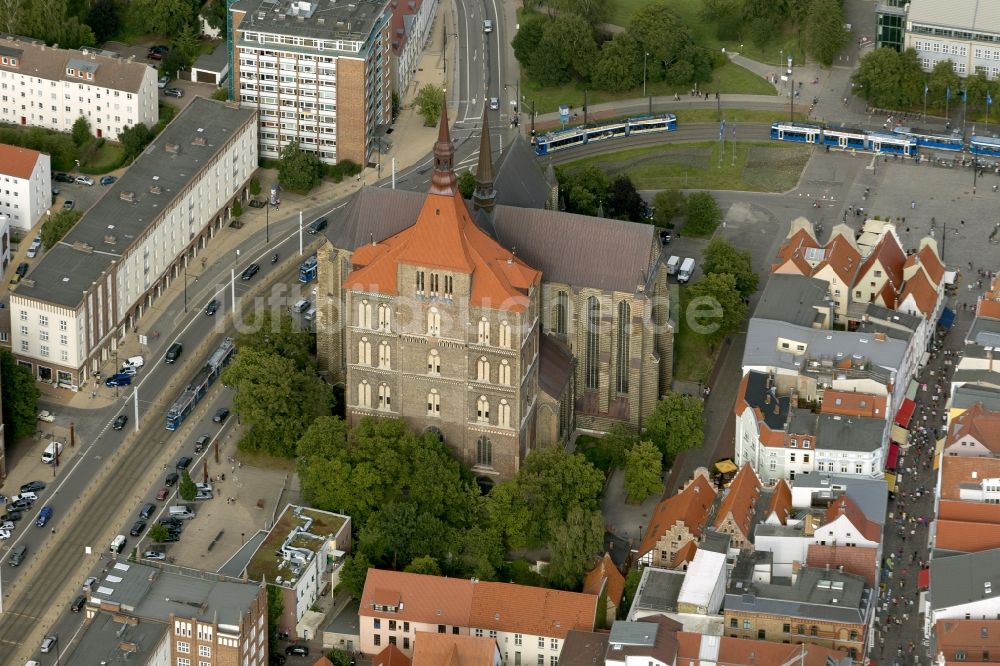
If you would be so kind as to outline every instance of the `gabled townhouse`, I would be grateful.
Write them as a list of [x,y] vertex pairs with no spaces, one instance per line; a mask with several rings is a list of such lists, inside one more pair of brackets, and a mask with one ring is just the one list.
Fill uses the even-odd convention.
[[598,624],[609,628],[616,617],[623,598],[625,581],[624,577],[607,552],[587,574],[584,579],[582,590],[584,594],[596,595],[599,599]]
[[929,578],[930,590],[926,597],[925,622],[925,635],[929,635],[931,627],[938,621],[958,619],[975,620],[996,619],[1000,611],[1000,549],[991,549],[986,551],[931,558]]
[[881,524],[868,519],[860,509],[857,504],[846,495],[842,495],[827,508],[824,524],[816,532],[814,538],[819,545],[858,547],[867,547],[874,548],[879,546],[881,542]]
[[706,473],[700,469],[679,493],[660,502],[654,510],[640,544],[637,559],[640,564],[666,568],[675,568],[693,557],[698,542],[702,537],[716,493]]
[[395,644],[404,654],[413,655],[414,646],[422,633],[494,638],[505,663],[556,663],[567,632],[573,629],[593,631],[596,625],[599,598],[595,595],[526,586],[509,583],[486,582],[374,569],[369,569],[359,607],[360,650],[367,655],[378,654],[386,645]]
[[899,297],[897,307],[899,311],[921,316],[935,324],[944,305],[945,275],[946,271],[943,263],[940,259],[936,241],[930,238],[922,238],[918,251],[908,256],[903,268],[904,286]]
[[786,525],[791,515],[792,503],[791,489],[785,479],[777,480],[777,482],[772,490],[767,510],[763,522],[772,525]]
[[775,261],[771,265],[772,274],[810,275],[822,259],[823,255],[823,250],[816,237],[813,224],[803,217],[799,217],[792,220],[790,224],[790,230],[778,250]]
[[[0,215],[5,215],[11,228],[23,231],[31,229],[48,210],[52,202],[51,162],[48,154],[25,148],[0,143]],[[9,245],[4,245],[4,252],[9,251]]]
[[1000,458],[988,457],[945,456],[940,460],[938,489],[934,514],[935,518],[930,527],[929,541],[935,557],[956,553],[970,553],[1000,548],[1000,510],[996,507],[1000,502]]
[[970,663],[984,662],[995,663],[1000,653],[1000,619],[982,620],[940,620],[934,624],[933,642],[935,658],[934,666],[966,666]]
[[[372,662],[372,666],[412,666],[412,660],[393,644],[386,646],[383,650],[373,657]],[[334,666],[325,656],[313,666]],[[322,663],[324,659],[327,663]]]
[[851,292],[857,272],[862,260],[862,256],[854,240],[854,231],[844,224],[834,226],[831,232],[831,237],[823,249],[823,257],[810,276],[823,280],[828,286],[828,292],[835,304],[834,321],[840,323],[845,321],[848,306],[851,301]]
[[991,457],[1000,456],[1000,412],[987,409],[979,402],[949,422],[948,432],[943,451],[944,456]]
[[749,463],[744,463],[733,480],[716,512],[713,526],[716,531],[727,535],[731,538],[730,547],[734,550],[753,550],[752,536],[753,522],[757,502],[761,494],[762,484],[760,478]]
[[438,4],[437,0],[389,0],[389,7],[392,13],[390,24],[392,79],[393,90],[402,98],[406,93],[412,78],[416,72],[421,53],[429,40]]
[[976,315],[966,335],[963,352],[955,368],[951,383],[950,417],[954,418],[975,402],[980,402],[991,410],[1000,411],[1000,276],[997,276],[984,295],[980,297],[975,306]]
[[411,666],[500,666],[504,663],[495,638],[490,637],[419,632],[415,638]]
[[851,297],[852,302],[872,302],[894,310],[897,304],[897,296],[903,287],[903,270],[906,256],[893,226],[887,225],[880,238],[862,262],[854,279]]

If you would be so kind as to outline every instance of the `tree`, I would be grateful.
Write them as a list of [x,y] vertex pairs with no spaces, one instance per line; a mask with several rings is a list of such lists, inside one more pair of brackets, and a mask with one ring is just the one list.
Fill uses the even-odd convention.
[[284,609],[284,596],[282,587],[272,584],[266,584],[267,604],[268,636],[269,651],[273,653],[278,653],[279,649],[278,636],[281,620]]
[[119,134],[118,138],[123,148],[127,160],[131,161],[138,157],[152,140],[153,134],[147,126],[139,122],[138,124],[124,128]]
[[608,217],[635,222],[640,221],[644,218],[645,202],[637,191],[630,177],[626,175],[618,175],[609,185],[608,189],[607,212]]
[[169,535],[169,532],[166,526],[161,523],[155,523],[149,530],[148,535],[151,541],[155,543],[161,543],[165,542]]
[[187,25],[196,24],[199,5],[198,0],[131,0],[130,7],[131,16],[136,17],[144,31],[164,35],[174,35],[180,33]]
[[586,509],[581,506],[574,506],[568,512],[565,519],[552,526],[549,545],[550,561],[544,572],[545,577],[552,585],[565,589],[577,589],[586,571],[587,566],[602,549],[604,536],[604,527],[601,512],[595,509]]
[[707,192],[694,192],[687,197],[687,219],[684,228],[685,234],[689,236],[705,237],[711,235],[722,220],[722,212],[712,194]]
[[46,250],[50,249],[58,243],[72,228],[82,216],[81,212],[74,210],[61,210],[56,213],[49,216],[42,225],[41,233],[43,246]]
[[92,140],[92,136],[89,122],[85,116],[80,116],[73,124],[71,133],[74,144],[78,147],[83,147]]
[[557,170],[557,179],[561,188],[565,193],[567,211],[581,214],[590,215],[596,214],[598,206],[609,199],[609,184],[607,176],[604,171],[592,165],[581,168]]
[[297,142],[293,141],[286,145],[282,150],[278,166],[278,182],[283,188],[300,193],[307,193],[319,183],[322,176],[322,165],[316,153],[302,150]]
[[58,44],[63,48],[72,49],[95,44],[94,34],[89,27],[81,23],[80,18],[70,13],[70,4],[68,0],[6,0],[0,8],[0,12],[14,19],[16,30],[10,31],[39,39],[49,44]]
[[587,460],[598,469],[609,471],[623,466],[625,462],[625,454],[637,441],[637,436],[622,424],[614,424],[604,436],[598,439],[592,444],[584,444],[582,439],[577,439],[577,450],[582,453]]
[[813,0],[805,24],[805,42],[808,53],[825,66],[830,66],[837,55],[847,43],[848,34],[844,29],[844,18],[841,0]]
[[437,560],[429,556],[424,556],[413,559],[405,568],[404,571],[410,573],[414,573],[437,576],[441,575],[441,570]]
[[208,0],[202,8],[200,14],[214,30],[218,30],[224,34],[227,26],[227,9],[225,0]]
[[675,11],[666,3],[649,3],[634,12],[626,31],[639,44],[639,54],[649,53],[647,64],[647,75],[650,81],[662,81],[667,79],[668,71],[690,56],[690,46],[694,43],[689,28]]
[[93,33],[97,44],[103,44],[117,33],[120,25],[120,6],[116,0],[92,0],[86,21]]
[[591,28],[595,28],[604,21],[608,14],[608,0],[547,0],[545,4],[549,10],[550,14],[557,16],[568,13],[575,13],[585,20]]
[[663,454],[651,441],[640,441],[625,453],[625,464],[624,481],[627,498],[630,503],[639,504],[652,494],[662,494],[664,486],[661,479]]
[[928,77],[927,83],[928,87],[928,96],[932,102],[943,106],[947,101],[960,100],[959,93],[961,89],[961,80],[954,70],[953,63],[950,59],[936,62]]
[[231,208],[231,213],[233,218],[237,219],[241,216],[243,212],[242,205],[239,199],[235,199]]
[[727,273],[708,273],[700,280],[688,288],[689,306],[685,315],[688,319],[688,325],[696,332],[706,336],[714,346],[727,335],[737,332],[747,316],[748,307],[736,286],[736,277]]
[[627,33],[620,33],[615,35],[613,39],[606,41],[600,49],[600,56],[594,64],[591,80],[595,87],[611,92],[620,92],[634,88],[641,85],[643,60],[641,49],[635,39]]
[[327,657],[334,666],[352,666],[354,662],[350,654],[344,650],[334,649],[327,653]]
[[236,345],[240,350],[252,350],[279,356],[292,361],[297,370],[313,372],[316,367],[310,353],[312,342],[310,332],[298,325],[288,312],[262,308],[251,312],[245,317],[241,326],[237,328]]
[[[894,50],[879,48],[869,52],[862,57],[853,78],[859,93],[874,106],[886,108],[906,108],[922,103],[924,77],[916,51],[909,49],[901,53]],[[952,89],[953,100],[958,98],[957,90]]]
[[443,89],[432,84],[426,84],[420,88],[414,101],[419,113],[423,119],[425,126],[434,126],[440,118],[445,101],[445,94]]
[[331,414],[333,404],[332,390],[313,372],[299,369],[293,360],[262,351],[242,348],[231,364],[223,373],[222,378],[225,384],[235,387],[234,408],[248,429],[239,445],[243,450],[259,450],[275,456],[284,457],[294,456],[298,439],[318,416]]
[[190,66],[194,61],[198,55],[200,47],[200,39],[199,30],[194,23],[189,23],[178,33],[172,37],[170,54],[177,54],[181,59],[181,63],[185,66]]
[[393,121],[397,118],[401,109],[401,101],[399,93],[393,90],[391,98],[391,114]]
[[248,188],[251,196],[255,197],[261,194],[262,188],[259,179],[255,176],[249,181]]
[[706,247],[703,254],[702,267],[704,273],[727,273],[734,276],[737,290],[743,298],[749,298],[757,289],[759,277],[753,270],[751,252],[738,250],[732,243],[720,238],[713,238]]
[[358,599],[362,596],[368,570],[371,566],[363,553],[357,553],[347,557],[341,567],[340,572],[340,579],[338,584],[335,589],[335,592],[346,592],[351,595],[354,599]]
[[197,493],[197,488],[190,475],[187,469],[181,471],[181,475],[180,482],[178,488],[178,494],[183,500],[188,502],[193,501]]
[[465,170],[459,174],[457,179],[459,190],[464,199],[469,199],[473,196],[476,184],[475,177],[470,170]]
[[668,461],[672,461],[679,454],[689,449],[701,446],[704,439],[704,431],[703,402],[698,398],[678,393],[669,393],[664,399],[658,402],[653,412],[647,420],[644,437],[653,443]]
[[582,16],[571,11],[561,13],[546,25],[543,32],[542,43],[536,53],[544,52],[546,61],[550,64],[544,71],[550,72],[557,66],[563,72],[562,79],[575,78],[581,80],[589,79],[598,52],[592,28]]
[[686,196],[680,190],[674,189],[669,189],[658,192],[655,196],[653,201],[654,213],[654,224],[659,227],[667,227],[672,223],[673,219],[684,214],[686,209]]
[[40,391],[30,370],[17,364],[15,357],[8,350],[0,350],[0,396],[2,396],[2,418],[8,443],[31,435],[37,430],[37,402],[40,395]]
[[531,11],[525,15],[511,43],[514,54],[521,66],[526,68],[530,66],[542,40],[547,19],[542,15]]

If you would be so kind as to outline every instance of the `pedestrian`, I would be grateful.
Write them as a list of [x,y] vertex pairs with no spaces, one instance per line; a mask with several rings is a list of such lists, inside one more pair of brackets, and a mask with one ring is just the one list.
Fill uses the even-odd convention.
[[914,199],[912,202],[911,200],[911,209],[915,209],[916,203]]

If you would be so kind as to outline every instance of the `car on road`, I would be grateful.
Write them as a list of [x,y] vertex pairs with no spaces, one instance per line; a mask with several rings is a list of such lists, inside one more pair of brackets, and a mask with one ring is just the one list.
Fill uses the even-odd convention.
[[182,98],[185,92],[179,88],[173,87],[165,90],[164,95],[169,97]]
[[86,603],[86,595],[78,595],[71,604],[70,609],[73,612],[80,612]]
[[51,506],[45,505],[41,510],[36,520],[36,527],[42,528],[48,523],[51,518],[53,514],[53,510]]
[[41,643],[40,648],[41,653],[49,653],[53,648],[56,644],[58,639],[55,635],[49,635],[44,637]]
[[180,471],[188,469],[193,461],[193,458],[189,456],[184,456],[179,458],[176,464],[176,470]]
[[169,495],[170,491],[168,487],[162,487],[156,492],[155,499],[158,501],[164,501]]
[[118,373],[106,379],[105,382],[106,386],[111,387],[127,386],[131,384],[132,380],[132,376],[124,373]]
[[484,33],[491,33],[493,28],[492,19],[485,19],[483,23],[483,29]]
[[223,407],[217,410],[213,416],[213,422],[221,424],[228,418],[230,412],[229,408]]
[[165,89],[170,80],[169,76],[164,75],[159,78],[157,82],[158,89]]
[[662,245],[669,245],[672,240],[672,233],[668,230],[660,230],[659,235],[660,241]]
[[115,419],[112,425],[113,429],[117,431],[122,430],[128,421],[128,417],[124,414],[119,414]]
[[165,479],[165,485],[169,487],[175,486],[179,478],[179,474],[176,472],[168,473]]
[[21,493],[30,492],[37,492],[45,489],[47,485],[43,482],[39,481],[31,481],[22,485],[19,490]]
[[206,305],[205,311],[206,315],[210,316],[214,316],[220,308],[221,304],[219,300],[213,299]]
[[253,263],[246,267],[241,274],[241,280],[247,281],[251,279],[259,272],[260,268],[259,264]]
[[15,272],[17,276],[22,278],[27,274],[30,265],[26,262],[21,262],[17,267]]
[[145,551],[143,554],[143,558],[150,560],[155,560],[162,561],[166,560],[166,556],[164,552],[160,551]]
[[130,535],[136,537],[140,536],[145,529],[147,524],[145,520],[137,520],[132,526],[130,530]]
[[328,219],[324,217],[316,220],[308,226],[308,232],[313,235],[317,234],[322,231],[327,227],[328,223]]
[[195,444],[195,453],[200,453],[208,445],[211,440],[210,435],[201,435],[196,439]]
[[305,645],[299,644],[288,645],[285,649],[285,655],[294,656],[309,656],[309,647]]
[[108,186],[113,184],[119,179],[115,176],[106,175],[100,178],[100,184],[103,186]]
[[495,97],[490,97],[489,100],[489,106],[490,110],[499,110],[499,100]]
[[144,503],[140,509],[139,516],[141,519],[148,520],[152,516],[156,509],[156,504],[149,502]]
[[73,210],[75,207],[75,201],[72,199],[68,199],[64,201],[63,206],[63,210]]
[[95,183],[94,179],[88,176],[77,176],[74,181],[78,184],[89,186],[93,186]]
[[70,183],[74,183],[75,181],[74,177],[67,173],[63,172],[58,172],[53,176],[53,180],[57,182]]

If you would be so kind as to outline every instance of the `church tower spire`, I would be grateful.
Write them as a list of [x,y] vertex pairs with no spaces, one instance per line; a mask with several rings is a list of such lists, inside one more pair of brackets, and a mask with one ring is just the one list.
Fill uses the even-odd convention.
[[442,105],[440,119],[438,139],[434,146],[433,152],[434,156],[434,169],[431,181],[430,194],[453,196],[457,191],[457,181],[454,170],[454,149],[450,137],[447,113],[446,101]]
[[494,179],[492,167],[492,155],[490,139],[490,130],[488,116],[488,107],[484,105],[478,162],[475,178],[476,185],[473,197],[473,210],[482,210],[489,214],[493,213],[496,203],[496,192],[494,186]]

